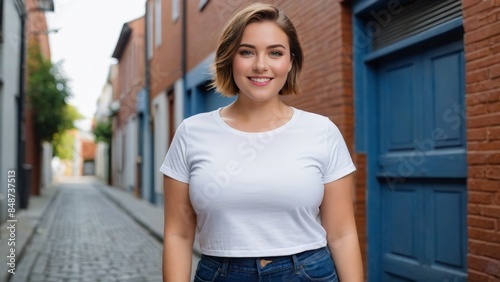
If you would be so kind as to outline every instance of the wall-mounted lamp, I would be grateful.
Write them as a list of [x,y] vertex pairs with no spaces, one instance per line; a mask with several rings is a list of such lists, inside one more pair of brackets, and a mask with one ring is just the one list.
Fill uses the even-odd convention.
[[110,112],[109,116],[113,116],[117,115],[120,109],[120,102],[118,101],[114,101],[110,104],[109,108]]

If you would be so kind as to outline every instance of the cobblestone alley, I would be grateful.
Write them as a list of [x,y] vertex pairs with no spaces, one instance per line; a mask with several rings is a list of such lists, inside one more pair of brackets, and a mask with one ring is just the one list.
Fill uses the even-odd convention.
[[9,281],[14,282],[27,281],[31,282],[86,281],[162,281],[161,274],[161,265],[162,245],[126,214],[90,183],[76,182],[63,184],[32,240],[21,260],[16,273]]

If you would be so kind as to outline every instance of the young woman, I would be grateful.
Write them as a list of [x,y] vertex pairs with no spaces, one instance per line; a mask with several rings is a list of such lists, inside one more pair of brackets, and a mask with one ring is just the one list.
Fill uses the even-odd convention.
[[199,242],[203,255],[197,267],[195,281],[343,281],[354,282],[363,280],[362,265],[352,203],[353,173],[355,168],[341,134],[338,129],[328,118],[287,106],[278,96],[299,93],[297,82],[303,61],[303,54],[294,26],[284,14],[273,5],[253,4],[240,11],[227,23],[216,51],[214,85],[221,94],[228,96],[237,95],[236,102],[212,112],[199,114],[184,120],[178,129],[161,169],[165,176],[165,219],[163,269],[164,281],[189,281],[192,265],[192,250],[196,227],[199,232]]

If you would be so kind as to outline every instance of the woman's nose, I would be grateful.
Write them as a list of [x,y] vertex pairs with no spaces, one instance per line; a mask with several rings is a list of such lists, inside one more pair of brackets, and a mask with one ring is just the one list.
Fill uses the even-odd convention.
[[256,59],[254,63],[253,70],[258,72],[262,72],[267,70],[267,64],[265,56],[256,56]]

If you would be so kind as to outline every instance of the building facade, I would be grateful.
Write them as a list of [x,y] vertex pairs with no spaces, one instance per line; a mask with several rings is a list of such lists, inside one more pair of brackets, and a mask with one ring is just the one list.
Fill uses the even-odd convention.
[[[24,163],[30,167],[29,174],[29,190],[31,195],[40,195],[41,189],[51,183],[51,179],[49,179],[48,174],[50,167],[51,160],[46,158],[53,153],[51,147],[40,140],[35,132],[34,121],[34,112],[27,100],[24,108],[25,144]],[[27,46],[35,44],[39,47],[44,59],[51,60],[51,55],[48,35],[51,31],[48,27],[45,15],[45,10],[39,8],[44,7],[42,2],[47,2],[49,6],[52,5],[53,12],[53,5],[52,1],[26,0],[27,17],[26,20],[26,33],[25,35]]]
[[[32,148],[33,126],[28,101],[24,98],[26,82],[26,47],[33,39],[40,43],[42,54],[50,60],[50,49],[47,36],[47,25],[44,12],[51,9],[52,1],[44,1],[49,6],[44,6],[38,1],[32,0],[25,1],[21,0],[12,0],[8,1],[0,1],[0,109],[0,133],[2,137],[0,141],[0,169],[2,173],[0,180],[7,184],[9,172],[15,171],[16,178],[17,207],[27,208],[30,194],[38,195],[40,184],[45,185],[50,177],[49,167],[45,167],[42,174],[42,153],[38,154],[38,162],[35,166],[33,162],[34,154]],[[0,189],[0,223],[7,219],[8,187],[4,184]],[[38,152],[43,151],[41,143]]]
[[116,106],[116,114],[113,118],[113,137],[115,144],[113,144],[113,163],[117,166],[113,171],[113,185],[120,187],[133,193],[138,196],[142,195],[140,172],[141,161],[139,153],[139,140],[138,136],[139,128],[139,116],[137,112],[138,98],[143,95],[145,79],[145,64],[144,33],[145,29],[144,24],[144,17],[142,17],[124,24],[113,55],[119,61],[118,64],[116,74],[112,82],[113,92],[113,102]]
[[[21,65],[19,50],[21,49],[21,42],[19,39],[21,35],[22,24],[21,19],[22,12],[14,1],[1,1],[1,29],[0,52],[0,77],[1,81],[0,86],[0,133],[2,137],[0,139],[0,172],[1,170],[0,180],[3,183],[8,183],[8,171],[15,171],[17,168],[17,128],[18,114],[16,110],[17,106],[17,102],[16,98],[19,93],[19,76]],[[0,222],[3,223],[7,218],[7,212],[8,194],[7,185],[2,185],[0,189]]]
[[[96,104],[96,111],[94,117],[94,126],[101,123],[111,122],[112,111],[111,110],[111,106],[113,98],[113,90],[111,82],[117,71],[117,65],[111,65],[109,69],[105,85],[104,86]],[[106,183],[111,184],[111,166],[110,162],[111,158],[111,144],[103,141],[99,141],[96,148],[95,163],[95,171],[97,177]]]
[[[354,191],[356,219],[368,281],[495,281],[500,279],[500,66],[500,27],[499,22],[500,4],[493,0],[450,0],[430,1],[422,0],[284,1],[262,1],[282,8],[295,24],[304,50],[305,62],[300,82],[302,95],[282,97],[291,106],[328,116],[339,128],[345,139],[357,168]],[[157,170],[162,162],[176,128],[184,118],[229,104],[232,100],[221,96],[207,88],[217,40],[224,24],[238,9],[256,1],[225,1],[147,0],[146,5],[145,62],[152,134],[152,167],[156,168],[152,183],[153,202],[162,206],[163,177]]]

